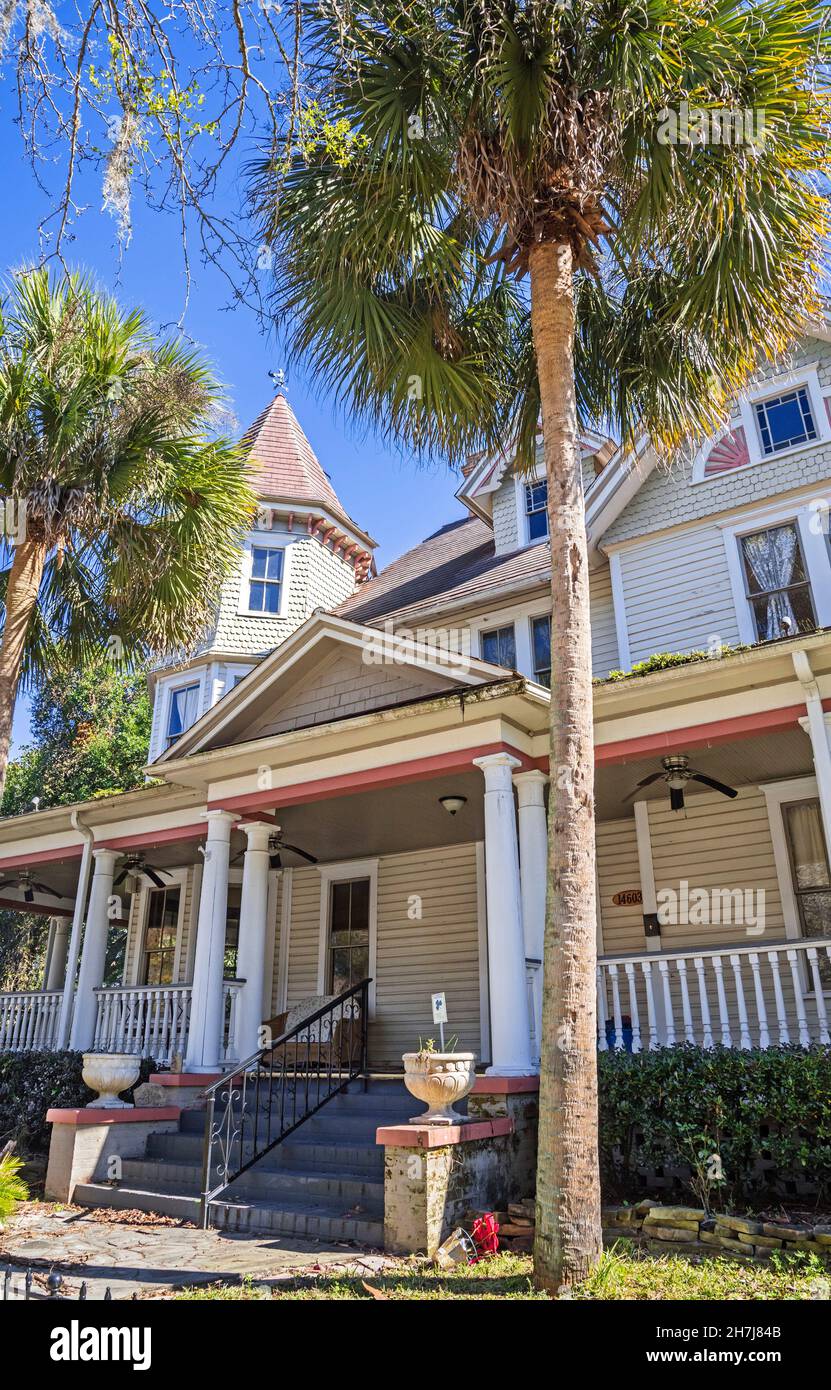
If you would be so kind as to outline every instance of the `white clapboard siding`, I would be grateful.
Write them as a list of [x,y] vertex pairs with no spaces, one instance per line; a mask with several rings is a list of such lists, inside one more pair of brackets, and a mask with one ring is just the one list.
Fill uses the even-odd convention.
[[687,946],[714,947],[727,943],[751,944],[757,940],[781,940],[785,935],[782,908],[764,795],[755,788],[740,788],[737,799],[729,800],[714,792],[688,793],[684,812],[673,812],[663,800],[648,802],[653,862],[657,892],[665,888],[678,892],[682,879],[692,888],[764,891],[764,933],[747,936],[744,924],[662,924],[661,941],[665,950],[677,950]]
[[593,676],[604,678],[610,670],[619,669],[619,661],[610,570],[608,562],[590,571],[590,587],[592,658]]
[[314,867],[292,870],[289,942],[287,998],[286,1004],[288,1008],[317,993],[320,927],[321,875]]
[[[370,1026],[370,1059],[373,1065],[401,1065],[401,1054],[418,1047],[418,1038],[436,1035],[429,999],[434,988],[446,991],[450,1034],[458,1034],[458,1049],[472,1050],[481,1058],[480,1019],[479,954],[477,915],[476,852],[473,843],[385,857],[379,863],[375,1023]],[[408,916],[415,894],[420,900],[420,919]]]
[[732,644],[740,640],[722,534],[719,528],[710,525],[695,528],[620,551],[620,563],[631,661],[636,662],[662,651],[683,651],[706,647],[714,634],[724,643]]
[[604,954],[644,950],[643,908],[639,905],[617,906],[612,901],[615,894],[629,890],[638,890],[641,886],[640,881],[635,822],[633,816],[625,819],[597,823],[596,832],[597,866]]

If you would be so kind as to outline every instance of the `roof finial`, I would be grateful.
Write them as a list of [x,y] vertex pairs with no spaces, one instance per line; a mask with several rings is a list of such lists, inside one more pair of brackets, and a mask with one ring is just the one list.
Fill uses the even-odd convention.
[[286,379],[284,370],[282,368],[275,371],[269,370],[268,375],[274,385],[275,394],[287,393]]

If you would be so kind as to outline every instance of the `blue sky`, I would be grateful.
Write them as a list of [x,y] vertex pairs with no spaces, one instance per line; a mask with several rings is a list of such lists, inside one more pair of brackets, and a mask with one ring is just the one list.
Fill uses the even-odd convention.
[[[349,513],[378,541],[377,564],[384,565],[447,521],[464,513],[453,495],[459,480],[446,468],[423,469],[373,437],[351,429],[349,420],[335,414],[332,401],[318,395],[314,381],[295,368],[288,377],[289,399],[314,448]],[[112,219],[100,210],[100,182],[90,178],[82,186],[90,208],[76,223],[71,255],[73,262],[88,269],[127,306],[140,305],[156,324],[178,320],[184,298],[184,274],[176,219],[135,205],[133,238],[120,266]],[[253,314],[242,307],[227,312],[228,286],[215,269],[195,264],[189,306],[184,326],[189,335],[204,346],[229,390],[230,401],[242,427],[254,419],[272,393],[267,370],[283,365],[280,347],[262,336]],[[35,185],[12,120],[12,85],[7,82],[0,96],[0,156],[4,173],[3,217],[0,226],[0,263],[4,276],[17,265],[38,258],[38,224],[50,205]],[[28,730],[28,703],[21,697],[15,719],[14,747],[25,742]],[[237,207],[242,191],[233,175],[219,196],[225,212]]]

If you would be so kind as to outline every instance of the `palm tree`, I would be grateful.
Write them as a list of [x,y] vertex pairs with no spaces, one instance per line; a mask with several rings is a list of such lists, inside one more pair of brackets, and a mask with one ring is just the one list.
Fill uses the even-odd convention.
[[356,6],[313,0],[307,20],[309,75],[317,84],[295,141],[278,162],[264,157],[252,170],[252,197],[275,255],[274,310],[289,344],[356,415],[417,451],[458,464],[468,451],[510,448],[521,470],[533,464],[541,419],[551,539],[552,660],[549,888],[546,924],[535,1271],[539,1284],[555,1291],[584,1277],[601,1251],[596,1116],[594,803],[588,568],[578,437],[581,424],[601,424],[627,448],[644,431],[665,452],[722,422],[727,400],[760,364],[790,344],[806,316],[818,312],[817,278],[827,213],[815,180],[826,168],[825,7],[819,0],[569,0],[365,0]]
[[9,523],[0,536],[0,611],[0,796],[2,800],[16,695],[21,678],[35,681],[57,650],[77,664],[107,653],[122,662],[189,648],[198,640],[210,618],[220,583],[237,559],[239,542],[255,504],[239,453],[224,437],[209,437],[222,400],[219,385],[201,357],[179,341],[155,339],[141,312],[126,312],[78,273],[56,278],[41,268],[16,273],[0,308],[0,514]]

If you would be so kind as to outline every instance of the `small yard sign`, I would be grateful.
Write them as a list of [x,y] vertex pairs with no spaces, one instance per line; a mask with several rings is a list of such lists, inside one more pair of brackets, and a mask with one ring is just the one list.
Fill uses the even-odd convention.
[[444,1051],[444,1026],[448,1019],[445,993],[437,991],[432,994],[432,1001],[433,1023],[439,1025],[440,1033],[440,1044],[442,1052]]

